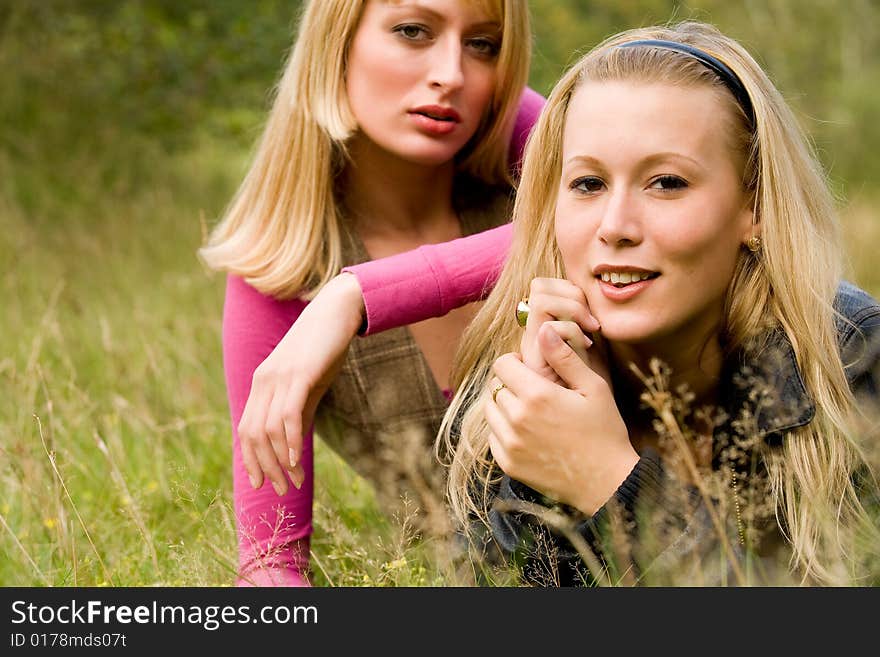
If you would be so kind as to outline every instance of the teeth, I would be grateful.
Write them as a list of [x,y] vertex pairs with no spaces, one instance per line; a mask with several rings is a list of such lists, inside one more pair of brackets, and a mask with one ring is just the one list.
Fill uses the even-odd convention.
[[651,276],[651,273],[621,272],[603,272],[601,275],[601,280],[605,282],[609,282],[613,284],[621,284],[625,285],[647,279]]

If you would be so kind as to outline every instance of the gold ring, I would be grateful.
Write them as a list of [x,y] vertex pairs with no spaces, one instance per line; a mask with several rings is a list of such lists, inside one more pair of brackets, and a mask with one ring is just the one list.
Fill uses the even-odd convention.
[[496,401],[496,397],[498,393],[501,390],[506,387],[504,383],[503,382],[493,388],[491,394],[492,399],[493,403],[497,403]]
[[526,325],[530,309],[528,303],[528,296],[517,304],[515,314],[518,325],[524,328]]

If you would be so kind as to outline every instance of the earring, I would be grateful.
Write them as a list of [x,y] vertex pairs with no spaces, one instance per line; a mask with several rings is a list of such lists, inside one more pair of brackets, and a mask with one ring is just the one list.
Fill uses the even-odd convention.
[[753,253],[757,253],[761,250],[762,246],[762,241],[760,237],[761,236],[753,235],[748,240],[746,244],[747,248]]

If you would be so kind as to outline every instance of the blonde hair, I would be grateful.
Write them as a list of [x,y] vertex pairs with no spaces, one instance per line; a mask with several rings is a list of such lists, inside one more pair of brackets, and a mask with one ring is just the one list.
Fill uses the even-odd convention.
[[[345,79],[348,50],[367,0],[324,0],[307,2],[300,20],[298,37],[282,77],[252,165],[227,210],[198,254],[209,267],[237,275],[261,292],[284,300],[298,295],[309,299],[342,267],[342,224],[335,191],[336,177],[345,163],[345,142],[358,129],[347,100]],[[502,41],[497,60],[497,80],[490,106],[474,136],[459,154],[459,169],[489,183],[510,182],[507,152],[519,98],[527,80],[531,44],[527,0],[478,0],[483,8],[502,25]]]
[[[838,352],[832,304],[842,271],[837,222],[833,201],[821,169],[786,102],[753,58],[738,44],[707,24],[687,22],[673,26],[636,29],[610,38],[582,58],[558,81],[528,142],[514,212],[514,235],[511,250],[496,286],[463,337],[452,379],[458,391],[445,417],[437,443],[438,453],[451,460],[448,490],[454,514],[465,525],[474,515],[485,522],[493,490],[501,473],[493,463],[487,440],[488,426],[477,402],[491,376],[492,362],[505,352],[518,351],[522,331],[511,319],[510,308],[527,294],[532,277],[565,277],[554,235],[554,216],[561,165],[561,146],[567,110],[573,95],[583,82],[624,79],[690,85],[715,85],[730,110],[730,135],[744,162],[743,187],[753,198],[764,245],[760,257],[742,248],[727,292],[723,342],[730,353],[745,346],[772,327],[781,327],[791,341],[804,382],[817,408],[813,422],[786,435],[782,449],[767,449],[764,455],[780,525],[787,531],[793,552],[791,566],[800,569],[804,577],[827,583],[845,583],[855,573],[837,570],[837,564],[846,563],[849,546],[839,528],[869,523],[851,480],[866,459],[846,427],[854,403]],[[754,104],[755,125],[751,127],[743,109],[712,72],[691,56],[653,48],[612,48],[617,44],[640,39],[660,39],[691,44],[725,62],[740,78]]]

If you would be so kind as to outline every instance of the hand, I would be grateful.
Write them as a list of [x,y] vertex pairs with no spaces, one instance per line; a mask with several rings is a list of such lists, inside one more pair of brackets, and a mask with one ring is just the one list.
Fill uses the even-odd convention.
[[263,484],[264,475],[269,478],[277,494],[284,495],[289,489],[285,469],[297,489],[302,485],[305,474],[299,462],[302,452],[303,433],[311,426],[318,403],[339,371],[350,343],[360,327],[364,310],[362,292],[355,276],[343,272],[329,282],[308,305],[273,351],[254,372],[252,386],[238,429],[243,462],[252,486],[259,489]]
[[582,359],[586,360],[586,351],[594,343],[585,333],[598,331],[600,327],[598,320],[591,314],[586,298],[581,288],[567,280],[554,278],[534,278],[531,283],[528,303],[530,309],[520,346],[524,364],[551,381],[558,383],[562,380],[543,357],[537,339],[539,329],[546,323],[550,324],[554,329],[575,351]]
[[[493,402],[491,394],[484,394],[484,410],[490,430],[489,443],[494,460],[509,476],[559,501],[571,505],[591,517],[610,498],[632,470],[639,458],[630,442],[627,429],[616,405],[610,384],[557,335],[551,323],[546,323],[538,331],[538,343],[542,356],[566,386],[551,382],[525,365],[516,354],[506,354],[497,359],[492,367],[496,377],[490,382],[489,390],[503,382],[505,387],[498,391]],[[591,352],[588,361],[597,357]]]

